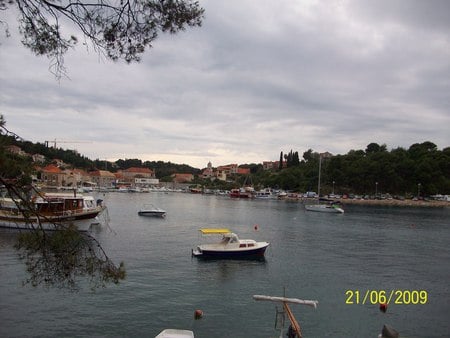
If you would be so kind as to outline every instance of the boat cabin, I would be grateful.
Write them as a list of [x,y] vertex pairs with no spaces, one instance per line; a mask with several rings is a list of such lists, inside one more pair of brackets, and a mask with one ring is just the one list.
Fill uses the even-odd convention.
[[77,213],[83,211],[84,203],[83,197],[64,198],[56,197],[47,197],[44,199],[40,199],[36,200],[36,209],[40,214],[44,215],[48,215],[63,214],[69,212]]

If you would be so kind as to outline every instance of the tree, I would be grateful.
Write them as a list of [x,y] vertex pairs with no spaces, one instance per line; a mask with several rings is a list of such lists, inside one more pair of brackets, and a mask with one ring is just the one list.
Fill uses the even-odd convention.
[[[38,222],[31,224],[32,231],[19,233],[16,247],[25,263],[29,276],[27,282],[34,286],[41,285],[62,287],[77,291],[80,277],[87,277],[93,289],[111,282],[117,283],[125,278],[125,270],[122,262],[117,267],[109,258],[96,239],[88,233],[80,232],[72,225],[54,224],[58,231],[52,231],[48,232],[43,229],[41,221],[45,221],[45,216],[39,215]],[[5,150],[7,146],[19,136],[5,129],[5,120],[0,114],[0,185],[12,199],[21,213],[27,217],[38,216],[30,199],[31,194],[37,193],[31,183],[32,166],[27,158],[15,155]]]
[[81,32],[85,40],[90,41],[95,51],[102,53],[112,60],[123,59],[127,62],[139,61],[146,48],[150,48],[160,32],[176,33],[183,30],[187,27],[201,26],[204,10],[197,1],[185,0],[123,0],[119,1],[109,0],[86,1],[78,0],[61,0],[57,1],[41,0],[0,0],[0,10],[6,10],[14,5],[19,10],[19,30],[23,38],[22,43],[37,55],[45,55],[52,60],[51,69],[58,78],[65,73],[64,62],[64,54],[78,43],[79,39],[76,35],[63,35],[63,25],[69,26],[73,25]]
[[384,144],[380,146],[379,144],[375,143],[370,143],[367,147],[365,152],[368,154],[373,153],[382,152],[386,151],[386,145]]
[[307,162],[313,159],[313,151],[312,149],[308,149],[308,151],[304,152],[303,155],[304,160]]

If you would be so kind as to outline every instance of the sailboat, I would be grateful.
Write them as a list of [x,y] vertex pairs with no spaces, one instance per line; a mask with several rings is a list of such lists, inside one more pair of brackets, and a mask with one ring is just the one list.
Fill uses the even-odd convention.
[[321,168],[322,156],[323,155],[319,154],[319,167],[318,188],[318,199],[317,204],[306,204],[304,208],[308,211],[324,212],[329,213],[344,213],[344,210],[337,204],[332,201],[323,199],[321,200],[327,203],[320,203],[321,201],[320,196],[321,174]]

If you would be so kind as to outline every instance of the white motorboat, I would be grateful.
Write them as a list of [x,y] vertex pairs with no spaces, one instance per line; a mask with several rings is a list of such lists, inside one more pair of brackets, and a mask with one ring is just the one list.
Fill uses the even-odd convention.
[[189,330],[173,329],[166,329],[162,331],[154,338],[194,338],[194,332]]
[[142,216],[161,217],[165,217],[166,213],[166,211],[157,207],[154,207],[154,206],[150,204],[151,205],[146,205],[138,211],[138,215]]
[[91,225],[98,224],[97,216],[106,209],[101,200],[96,200],[91,196],[74,193],[73,194],[63,193],[41,193],[32,198],[27,207],[23,206],[22,202],[9,198],[4,198],[0,199],[0,227],[19,229],[34,229],[40,226],[46,230],[55,230],[61,225],[75,224],[80,231],[86,231],[90,229]]
[[259,258],[264,257],[265,251],[270,243],[268,242],[257,242],[251,239],[239,239],[237,235],[228,229],[213,229],[210,228],[206,229],[200,229],[201,235],[221,235],[222,237],[221,241],[217,243],[199,245],[191,251],[193,256],[205,258]]
[[305,209],[308,211],[324,212],[329,213],[344,213],[344,211],[338,204],[334,203],[329,203],[331,204],[309,204],[305,205]]

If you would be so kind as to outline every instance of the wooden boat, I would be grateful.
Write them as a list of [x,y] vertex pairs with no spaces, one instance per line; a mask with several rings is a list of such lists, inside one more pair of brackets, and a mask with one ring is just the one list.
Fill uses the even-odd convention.
[[152,205],[147,205],[138,211],[138,215],[142,216],[161,217],[165,217],[166,213],[166,211],[157,207],[155,207]]
[[251,239],[239,239],[237,235],[228,229],[200,229],[201,235],[221,235],[222,237],[221,241],[217,243],[199,245],[191,251],[193,256],[205,258],[259,258],[264,257],[265,251],[270,243],[268,242],[257,242]]
[[46,230],[54,230],[62,225],[75,224],[80,231],[87,231],[94,224],[98,224],[97,216],[106,209],[101,200],[96,200],[91,196],[74,193],[73,194],[63,193],[42,193],[33,197],[26,209],[19,201],[8,198],[2,198],[0,201],[0,227],[19,229],[34,229],[40,226]]

